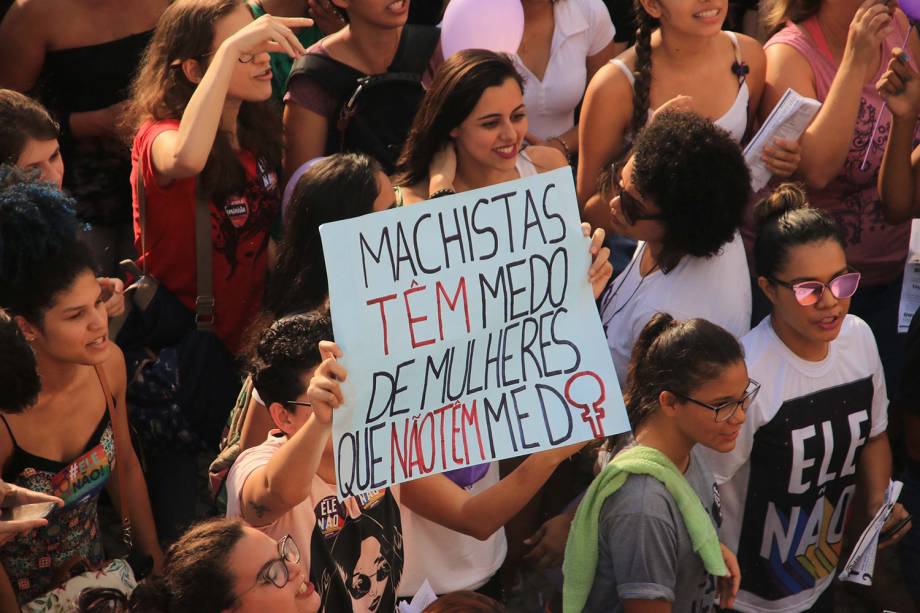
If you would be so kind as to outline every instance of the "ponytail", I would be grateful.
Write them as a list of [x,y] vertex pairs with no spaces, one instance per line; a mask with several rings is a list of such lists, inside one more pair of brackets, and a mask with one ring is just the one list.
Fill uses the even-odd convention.
[[743,349],[734,336],[719,326],[703,319],[676,320],[666,313],[656,313],[642,330],[634,346],[624,393],[624,400],[633,431],[650,415],[658,409],[658,396],[665,390],[686,395],[707,382],[717,377],[728,366],[743,360]]

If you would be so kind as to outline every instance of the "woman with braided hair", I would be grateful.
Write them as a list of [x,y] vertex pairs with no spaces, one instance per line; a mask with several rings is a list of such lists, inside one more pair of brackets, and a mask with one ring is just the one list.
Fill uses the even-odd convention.
[[[631,141],[653,113],[664,106],[693,111],[712,120],[740,142],[750,133],[763,89],[766,57],[758,41],[744,35],[721,30],[728,6],[727,0],[636,0],[637,44],[599,70],[587,88],[581,118],[577,189],[584,220],[609,230],[609,205],[599,197],[592,198],[598,191],[598,180],[609,166],[623,155]],[[767,149],[765,160],[773,174],[789,177],[798,165],[798,144],[793,142],[779,141]]]

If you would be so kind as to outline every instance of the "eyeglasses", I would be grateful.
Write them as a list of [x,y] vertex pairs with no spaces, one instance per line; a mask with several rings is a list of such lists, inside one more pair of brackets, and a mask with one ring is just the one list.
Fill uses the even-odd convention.
[[[239,54],[238,62],[244,64],[250,63],[254,61],[256,54],[249,53]],[[213,55],[217,52],[217,50],[202,54],[188,59],[196,59],[200,60]],[[176,59],[170,63],[171,68],[180,66],[184,60]]]
[[747,411],[760,389],[761,384],[751,379],[745,392],[741,399],[728,401],[719,405],[713,405],[673,391],[670,392],[683,400],[690,402],[714,411],[715,415],[715,421],[719,423],[726,422],[741,408],[745,411]]
[[269,583],[280,589],[286,586],[290,579],[290,570],[289,565],[298,564],[301,559],[301,554],[291,535],[286,535],[277,542],[279,557],[266,562],[257,574],[255,583],[247,589],[236,596],[237,601],[257,586]]
[[622,180],[622,173],[625,166],[625,162],[620,162],[612,166],[614,184],[613,185],[616,195],[620,200],[620,209],[627,224],[631,226],[640,221],[658,221],[666,219],[664,213],[643,213],[645,206],[640,200],[636,198],[626,190]]
[[821,300],[826,289],[830,289],[831,294],[838,299],[846,299],[854,295],[857,290],[861,276],[860,272],[847,272],[836,277],[826,284],[819,281],[806,281],[795,283],[786,282],[772,277],[767,279],[771,282],[792,290],[796,301],[803,306],[812,306]]
[[308,402],[292,400],[286,400],[288,401],[284,401],[286,405],[287,404],[298,406],[309,407],[307,408],[312,407],[312,403]]
[[346,582],[346,586],[349,592],[354,599],[358,600],[367,595],[372,586],[372,581],[371,576],[375,577],[378,582],[383,581],[390,575],[391,569],[389,562],[383,560],[374,575],[369,575],[358,572],[352,572]]

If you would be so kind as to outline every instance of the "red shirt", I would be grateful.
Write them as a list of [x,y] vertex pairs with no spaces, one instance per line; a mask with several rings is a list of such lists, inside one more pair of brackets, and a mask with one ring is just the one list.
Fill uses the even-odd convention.
[[[248,180],[245,190],[219,203],[211,202],[213,289],[215,301],[215,333],[233,353],[239,350],[242,333],[260,311],[267,271],[267,250],[270,227],[279,210],[280,200],[277,173],[260,162],[249,151],[241,150],[238,155]],[[164,187],[159,185],[154,175],[151,152],[154,139],[162,132],[179,129],[177,120],[150,121],[143,124],[135,137],[132,150],[132,185],[135,246],[140,256],[137,263],[182,301],[190,310],[194,311],[196,294],[195,217],[194,213],[196,177],[176,180]],[[136,185],[138,167],[143,167],[146,196],[146,235],[142,241]]]

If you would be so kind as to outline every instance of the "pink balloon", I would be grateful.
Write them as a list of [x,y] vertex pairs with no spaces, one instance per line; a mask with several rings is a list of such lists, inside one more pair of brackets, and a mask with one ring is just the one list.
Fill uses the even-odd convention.
[[516,53],[520,45],[524,30],[524,14],[521,0],[451,0],[446,9],[442,24],[441,43],[445,59],[463,49],[487,49],[492,51],[512,54]]

